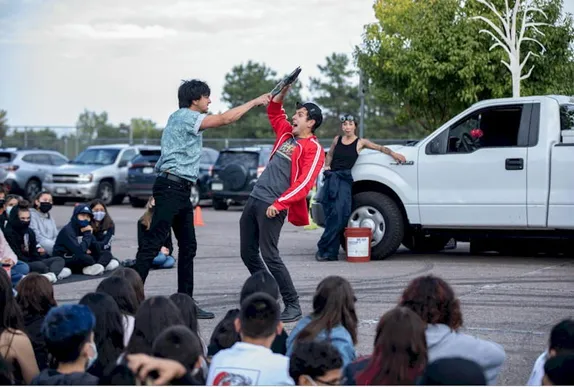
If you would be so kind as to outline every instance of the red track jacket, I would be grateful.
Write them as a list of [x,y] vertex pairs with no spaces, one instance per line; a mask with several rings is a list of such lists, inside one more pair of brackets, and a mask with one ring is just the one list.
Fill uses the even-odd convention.
[[[279,210],[288,210],[287,220],[295,226],[305,226],[309,224],[309,212],[306,201],[307,195],[314,185],[318,175],[323,167],[325,159],[324,150],[317,140],[316,135],[308,138],[298,140],[298,146],[294,151],[292,156],[291,183],[290,187],[277,199],[273,205]],[[282,103],[278,103],[271,101],[267,108],[268,117],[272,127],[276,135],[276,139],[271,156],[272,157],[280,145],[290,137],[294,137],[292,133],[292,126],[287,119]]]

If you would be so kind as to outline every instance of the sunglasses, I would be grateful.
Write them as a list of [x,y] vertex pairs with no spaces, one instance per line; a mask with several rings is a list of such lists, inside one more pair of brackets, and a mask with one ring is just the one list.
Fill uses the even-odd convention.
[[355,121],[355,117],[352,115],[341,115],[340,118],[340,120],[342,123],[346,121]]

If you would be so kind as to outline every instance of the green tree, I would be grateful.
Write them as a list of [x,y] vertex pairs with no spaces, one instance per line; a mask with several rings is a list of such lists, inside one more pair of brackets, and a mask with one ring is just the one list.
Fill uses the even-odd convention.
[[[492,37],[478,32],[485,26],[471,17],[485,15],[490,11],[474,0],[461,1],[457,0],[377,0],[373,7],[378,22],[366,26],[362,44],[355,52],[359,65],[376,86],[383,101],[399,107],[398,123],[405,123],[411,118],[427,131],[431,131],[476,101],[492,98],[511,96],[511,81],[507,70],[501,62],[506,57],[502,50],[488,50],[492,45]],[[561,0],[538,0],[544,11],[555,16],[555,25],[544,30],[547,36],[538,38],[549,50],[547,54],[530,62],[537,67],[531,77],[524,84],[524,95],[538,91],[568,91],[564,85],[559,86],[559,82],[565,83],[563,76],[571,71],[572,54],[570,46],[572,42],[571,21],[568,17],[560,19]],[[494,0],[495,4],[500,10],[506,0]]]
[[[273,88],[286,74],[282,77],[278,77],[276,72],[264,64],[248,61],[247,63],[234,66],[225,77],[222,99],[231,109],[265,93],[270,92]],[[234,138],[271,138],[272,134],[265,107],[257,107],[248,112],[238,121],[224,128],[206,131],[205,138],[221,138],[225,137]],[[284,102],[287,112],[292,105],[294,111],[296,101],[300,101],[300,93],[301,85],[297,81],[293,86]]]
[[131,129],[133,133],[133,139],[143,141],[144,144],[151,140],[152,143],[156,143],[159,138],[160,140],[162,133],[156,126],[156,123],[151,120],[140,118],[132,118],[130,123]]
[[108,139],[112,140],[120,138],[127,138],[127,130],[121,131],[108,122],[108,115],[106,111],[99,113],[93,112],[86,110],[80,114],[76,124],[79,134],[80,139],[84,142],[91,142],[97,138],[104,141]]
[[0,110],[0,140],[3,140],[6,136],[8,130],[7,119],[7,111],[3,110]]

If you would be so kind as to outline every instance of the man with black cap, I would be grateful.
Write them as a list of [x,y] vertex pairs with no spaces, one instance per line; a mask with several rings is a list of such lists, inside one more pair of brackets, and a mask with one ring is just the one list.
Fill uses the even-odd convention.
[[[296,111],[290,124],[282,105],[283,100],[290,86],[286,86],[268,105],[267,110],[270,123],[276,135],[276,140],[270,158],[269,164],[259,178],[244,208],[240,223],[241,257],[251,274],[267,267],[278,283],[285,307],[281,315],[282,322],[291,322],[299,320],[302,314],[297,293],[290,275],[279,254],[278,247],[279,236],[286,217],[289,222],[296,226],[304,226],[309,224],[309,218],[306,198],[324,164],[324,152],[314,133],[322,122],[322,111],[316,104],[310,102],[296,105]],[[263,262],[259,256],[260,248]]]

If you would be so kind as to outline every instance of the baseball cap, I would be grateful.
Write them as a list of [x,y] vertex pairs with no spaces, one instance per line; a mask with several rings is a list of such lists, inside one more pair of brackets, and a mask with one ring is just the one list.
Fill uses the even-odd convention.
[[311,102],[307,102],[302,104],[299,102],[296,103],[296,108],[298,109],[305,108],[308,112],[309,119],[313,119],[316,122],[314,130],[316,130],[321,124],[323,119],[322,112],[318,105],[315,104]]

